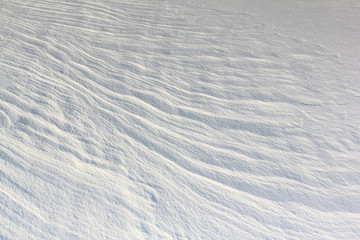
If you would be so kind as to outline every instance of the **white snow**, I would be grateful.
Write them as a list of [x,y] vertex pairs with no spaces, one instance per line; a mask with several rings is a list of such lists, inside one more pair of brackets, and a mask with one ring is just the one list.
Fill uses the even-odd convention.
[[0,0],[0,239],[360,239],[360,3],[356,0],[286,0],[163,1],[157,0],[109,1],[59,0]]

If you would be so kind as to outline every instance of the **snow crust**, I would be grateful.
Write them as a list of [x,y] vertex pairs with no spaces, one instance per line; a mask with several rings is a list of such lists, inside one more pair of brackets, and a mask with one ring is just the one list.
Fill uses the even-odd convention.
[[360,63],[359,59],[360,19],[359,1],[258,0],[190,1],[150,0],[140,1],[0,0],[0,239],[360,239]]

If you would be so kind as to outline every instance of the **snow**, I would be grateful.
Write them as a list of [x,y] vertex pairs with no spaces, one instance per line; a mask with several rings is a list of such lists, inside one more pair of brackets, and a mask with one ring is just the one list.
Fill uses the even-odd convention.
[[311,0],[280,0],[168,1],[150,0],[138,1],[0,0],[0,239],[360,239],[360,46],[360,6],[358,1]]

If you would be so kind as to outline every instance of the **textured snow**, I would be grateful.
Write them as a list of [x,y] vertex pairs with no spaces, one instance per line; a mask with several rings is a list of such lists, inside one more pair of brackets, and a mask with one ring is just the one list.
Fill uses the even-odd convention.
[[49,0],[0,0],[0,239],[360,239],[360,38],[360,5],[358,1],[311,0],[255,0],[194,1],[146,0],[121,1]]

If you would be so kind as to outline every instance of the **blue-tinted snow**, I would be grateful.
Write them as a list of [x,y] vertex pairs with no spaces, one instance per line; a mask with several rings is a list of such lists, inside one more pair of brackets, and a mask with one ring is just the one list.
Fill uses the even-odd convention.
[[360,75],[357,39],[360,21],[359,4],[355,1],[280,1],[225,1],[221,4],[214,1],[136,1],[0,0],[0,239],[360,239]]

